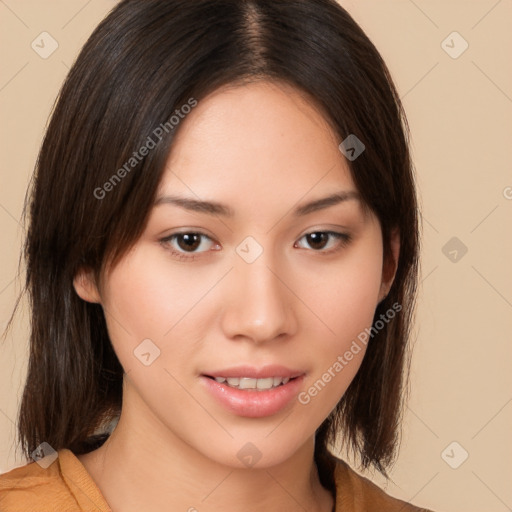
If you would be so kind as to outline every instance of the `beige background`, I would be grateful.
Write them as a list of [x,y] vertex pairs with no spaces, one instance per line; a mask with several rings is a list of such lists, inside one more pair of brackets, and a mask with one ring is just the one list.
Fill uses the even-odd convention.
[[[390,67],[409,116],[424,222],[421,290],[417,318],[410,402],[405,415],[401,454],[385,490],[391,494],[440,512],[504,512],[512,509],[512,374],[509,367],[512,360],[512,241],[512,176],[509,157],[512,132],[512,72],[510,64],[512,5],[510,0],[447,1],[421,0],[347,0],[342,3],[372,39]],[[2,63],[0,73],[1,144],[0,221],[2,248],[0,255],[0,330],[5,326],[20,286],[16,276],[20,246],[24,231],[19,222],[25,192],[50,109],[60,86],[75,56],[95,26],[116,2],[105,0],[0,0]],[[27,308],[17,318],[13,330],[1,346],[0,375],[0,473],[25,462],[14,447],[15,420],[27,362]],[[51,34],[60,47],[48,58],[43,60],[30,46],[43,30]],[[469,249],[454,262],[453,246],[443,247],[454,236]],[[470,46],[457,58],[452,58],[444,49],[454,54],[463,48],[464,41],[457,35],[445,38],[455,30]],[[470,456],[455,470],[445,462],[459,463],[464,449]],[[445,451],[454,440],[461,445]],[[374,480],[384,486],[382,478],[374,476]]]

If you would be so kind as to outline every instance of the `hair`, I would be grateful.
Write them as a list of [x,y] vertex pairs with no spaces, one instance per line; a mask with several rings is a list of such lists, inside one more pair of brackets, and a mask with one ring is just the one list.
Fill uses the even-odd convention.
[[[383,474],[395,458],[400,438],[400,425],[409,374],[409,341],[416,295],[419,245],[418,207],[408,143],[409,129],[402,105],[388,69],[376,48],[351,16],[333,0],[123,0],[102,21],[85,44],[61,88],[39,154],[33,179],[27,194],[23,216],[29,216],[23,255],[26,262],[26,277],[22,293],[28,292],[31,311],[30,354],[27,376],[19,412],[18,437],[26,457],[44,440],[57,450],[67,448],[77,454],[89,452],[109,437],[100,428],[121,413],[123,370],[112,347],[102,306],[81,300],[72,283],[80,269],[89,269],[99,283],[105,269],[119,261],[143,233],[177,130],[168,130],[162,140],[114,184],[113,174],[124,167],[158,126],[166,126],[171,115],[192,99],[199,101],[222,86],[239,86],[259,80],[290,84],[319,108],[341,141],[353,133],[365,144],[365,151],[356,159],[347,163],[364,205],[377,215],[382,229],[384,260],[391,258],[390,236],[395,228],[401,233],[398,264],[392,288],[376,308],[374,322],[395,304],[402,306],[399,312],[371,337],[361,367],[338,404],[316,431],[314,455],[322,484],[332,490],[335,459],[329,449],[341,437],[342,443],[359,455],[363,469],[373,467]],[[101,200],[97,190],[110,181],[109,196]]]

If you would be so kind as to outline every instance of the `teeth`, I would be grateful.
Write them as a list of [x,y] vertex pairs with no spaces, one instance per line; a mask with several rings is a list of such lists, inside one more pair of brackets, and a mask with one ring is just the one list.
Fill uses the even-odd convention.
[[220,383],[227,383],[228,386],[239,389],[248,390],[267,390],[286,384],[290,381],[290,378],[277,377],[273,377],[258,379],[245,377],[237,378],[233,378],[215,377],[215,380]]
[[[239,380],[239,389],[256,389],[257,379],[251,378],[241,378],[235,380]],[[232,385],[231,384],[228,379],[228,384]]]
[[[261,379],[257,379],[256,385],[257,389],[266,389],[264,390],[271,389],[274,385],[274,380],[277,380],[278,378],[275,379],[271,377],[269,378]],[[279,380],[277,384],[278,386],[279,382]]]

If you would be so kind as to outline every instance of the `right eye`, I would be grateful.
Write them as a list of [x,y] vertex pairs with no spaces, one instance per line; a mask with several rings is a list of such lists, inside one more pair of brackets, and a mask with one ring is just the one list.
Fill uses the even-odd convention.
[[172,255],[176,256],[180,259],[196,259],[198,253],[207,252],[212,245],[217,247],[221,247],[213,241],[208,235],[200,232],[177,232],[162,238],[160,241],[164,247],[169,247]]

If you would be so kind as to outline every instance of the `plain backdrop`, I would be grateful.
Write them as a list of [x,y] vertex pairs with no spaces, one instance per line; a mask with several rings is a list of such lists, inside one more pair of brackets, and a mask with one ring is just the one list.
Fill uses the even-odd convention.
[[[377,475],[368,475],[390,494],[440,512],[504,512],[512,509],[512,366],[512,294],[512,179],[510,156],[512,129],[512,71],[509,59],[512,42],[512,2],[508,0],[449,1],[445,0],[349,0],[341,2],[368,34],[388,64],[408,114],[423,218],[422,279],[416,319],[410,402],[405,412],[401,453],[387,483]],[[117,2],[105,0],[1,0],[0,5],[1,66],[0,70],[1,154],[0,193],[0,330],[5,327],[21,285],[16,269],[24,233],[20,218],[25,192],[54,99],[73,60],[96,25]],[[27,364],[28,315],[25,302],[11,332],[0,346],[0,473],[25,463],[14,443],[16,417]],[[41,37],[47,52],[58,45],[52,55],[43,55]]]

